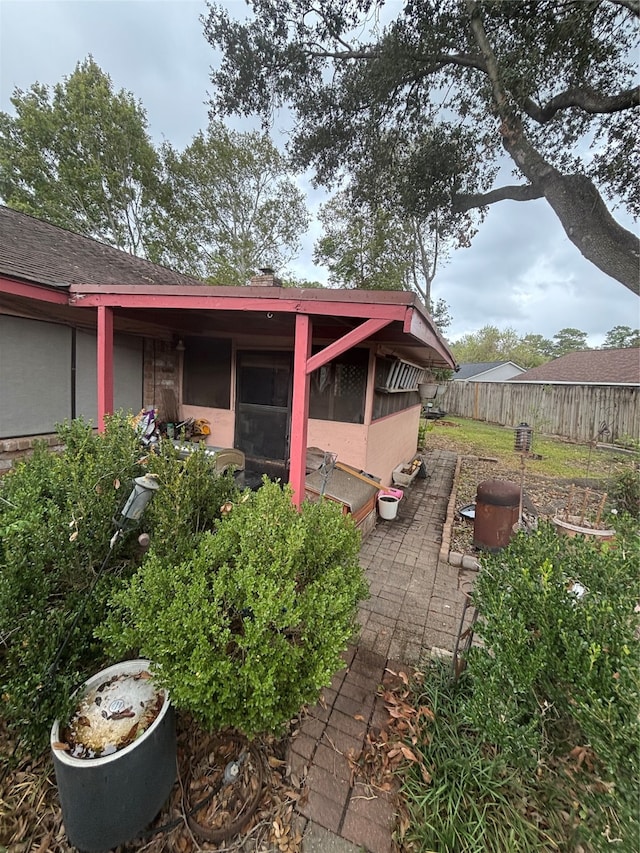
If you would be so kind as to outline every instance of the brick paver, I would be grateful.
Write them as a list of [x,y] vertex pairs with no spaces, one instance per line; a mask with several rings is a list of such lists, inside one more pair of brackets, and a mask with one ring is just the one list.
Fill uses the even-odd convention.
[[360,559],[370,585],[370,598],[362,602],[359,610],[360,634],[357,644],[344,653],[345,668],[335,675],[330,688],[323,690],[321,701],[308,712],[290,746],[289,761],[291,772],[304,782],[304,793],[297,811],[307,822],[303,840],[304,853],[353,853],[357,850],[372,853],[390,853],[395,816],[392,798],[353,778],[348,758],[357,759],[369,728],[382,728],[389,719],[377,690],[394,678],[389,672],[411,667],[432,653],[447,654],[454,648],[465,596],[459,588],[459,570],[440,559],[445,520],[453,505],[450,500],[457,460],[456,454],[435,450],[426,456],[428,479],[416,479],[399,505],[396,520],[380,521],[361,547]]

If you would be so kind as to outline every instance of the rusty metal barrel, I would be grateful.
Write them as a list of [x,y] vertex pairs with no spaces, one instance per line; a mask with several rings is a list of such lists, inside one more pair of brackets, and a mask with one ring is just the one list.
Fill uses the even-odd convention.
[[477,489],[474,524],[473,544],[477,548],[491,552],[497,552],[509,544],[513,531],[513,526],[518,522],[520,499],[520,486],[510,481],[494,480],[487,480],[479,484]]

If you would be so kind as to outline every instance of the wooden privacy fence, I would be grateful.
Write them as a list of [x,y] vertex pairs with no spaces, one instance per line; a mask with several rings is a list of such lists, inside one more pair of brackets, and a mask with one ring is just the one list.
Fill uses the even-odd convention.
[[[505,382],[450,382],[440,405],[450,414],[515,428],[520,422],[526,422],[538,432],[560,436],[580,442],[588,442],[595,439],[609,443],[624,437],[640,438],[640,386],[623,386],[588,384],[556,384]],[[601,430],[605,425],[609,433]]]

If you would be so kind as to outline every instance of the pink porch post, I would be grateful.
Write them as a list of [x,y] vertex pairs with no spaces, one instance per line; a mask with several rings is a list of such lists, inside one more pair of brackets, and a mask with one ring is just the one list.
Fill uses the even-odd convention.
[[311,321],[308,315],[297,314],[296,318],[294,352],[293,387],[291,426],[289,481],[293,489],[295,506],[300,507],[305,495],[306,455],[310,378],[307,368],[307,363],[311,353]]
[[99,431],[103,432],[105,428],[105,415],[113,412],[114,400],[113,342],[113,309],[99,305],[97,321],[97,393],[98,427]]

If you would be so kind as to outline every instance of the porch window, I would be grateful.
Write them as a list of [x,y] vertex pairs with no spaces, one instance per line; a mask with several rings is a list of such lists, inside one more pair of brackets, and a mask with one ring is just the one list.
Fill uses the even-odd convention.
[[185,347],[183,365],[183,402],[188,405],[225,409],[230,409],[231,375],[231,341],[227,339],[218,339],[198,337],[186,337],[184,341]]
[[351,423],[363,423],[369,351],[365,349],[357,348],[348,351],[311,374],[311,382],[309,412],[310,418]]
[[[389,358],[377,358],[376,362],[375,385],[373,416],[374,420],[412,407],[421,403],[418,388],[418,383],[422,377],[423,371],[407,363]],[[408,368],[414,367],[413,372]]]

